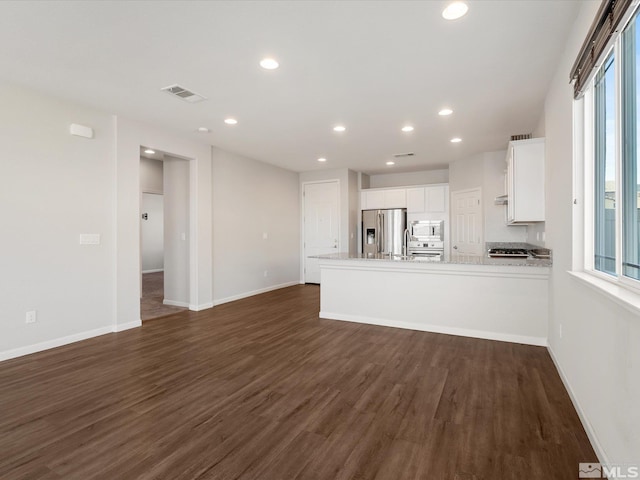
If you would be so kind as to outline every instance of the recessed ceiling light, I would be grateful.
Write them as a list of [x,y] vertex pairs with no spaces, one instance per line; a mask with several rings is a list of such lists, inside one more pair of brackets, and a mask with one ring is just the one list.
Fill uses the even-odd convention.
[[279,64],[275,59],[271,58],[264,58],[264,59],[260,61],[260,66],[265,69],[270,70],[277,69],[279,66]]
[[157,153],[153,150],[151,149],[147,149],[143,151],[146,153],[149,154],[153,154]]
[[453,112],[454,111],[448,108],[443,108],[445,109],[442,109],[437,113],[441,116],[447,116],[452,114]]
[[401,131],[402,130],[404,132],[412,132],[414,129],[414,127],[412,126],[407,125],[407,126],[402,127]]
[[224,123],[230,125],[235,125],[239,122],[236,119],[232,118],[228,118],[224,120]]
[[386,165],[390,166],[395,165],[395,162],[393,161],[388,161],[387,160]]
[[459,143],[463,140],[461,138],[457,137],[450,139],[451,144],[452,143]]
[[459,18],[465,15],[468,11],[468,7],[466,3],[459,1],[457,1],[450,4],[443,10],[442,15],[444,19],[450,20],[454,20]]
[[322,158],[318,158],[317,161],[320,162],[326,162],[327,160],[326,158],[320,157]]
[[204,127],[199,127],[198,130],[198,132],[203,133],[208,133],[211,131],[208,128]]
[[344,132],[346,129],[346,127],[341,125],[338,125],[333,128],[334,131],[339,132]]

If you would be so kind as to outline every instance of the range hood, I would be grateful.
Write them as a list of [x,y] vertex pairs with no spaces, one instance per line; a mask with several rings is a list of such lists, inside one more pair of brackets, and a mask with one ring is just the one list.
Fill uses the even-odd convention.
[[502,195],[500,195],[495,197],[494,201],[495,205],[507,205],[508,203],[508,195],[506,194]]

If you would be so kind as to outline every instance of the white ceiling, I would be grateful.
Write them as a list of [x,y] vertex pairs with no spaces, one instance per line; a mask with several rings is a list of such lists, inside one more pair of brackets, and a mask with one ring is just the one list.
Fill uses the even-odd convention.
[[[572,23],[582,2],[533,0],[471,0],[468,15],[453,22],[440,17],[446,1],[259,1],[140,1],[2,2],[0,21],[0,79],[24,85],[117,114],[154,124],[238,153],[296,171],[344,167],[369,173],[397,172],[441,168],[452,161],[482,152],[504,149],[511,134],[528,133],[536,127],[542,113],[543,100]],[[159,90],[176,82],[209,99],[191,105]],[[282,67],[271,72],[257,66],[264,56],[276,57]],[[410,152],[417,154],[388,167],[384,164],[393,153]],[[450,117],[439,117],[436,112],[445,105],[455,109]],[[331,130],[339,122],[348,127],[341,135]],[[239,124],[227,127],[222,120],[231,115]],[[416,127],[410,134],[399,131],[406,122]],[[196,133],[200,126],[211,128],[211,134]],[[464,139],[459,145],[448,142],[455,135]],[[324,165],[315,161],[320,156],[329,159]]]

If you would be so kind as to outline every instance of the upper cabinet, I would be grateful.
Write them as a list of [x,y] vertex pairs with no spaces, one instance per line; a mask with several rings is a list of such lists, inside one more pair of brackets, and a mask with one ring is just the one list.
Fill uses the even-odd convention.
[[508,197],[507,206],[507,223],[514,225],[545,221],[544,165],[545,161],[545,147],[544,138],[533,139],[514,141],[510,142],[507,154],[507,193]]
[[444,213],[446,209],[447,186],[443,185],[434,186],[407,188],[406,192],[407,204],[407,213]]
[[366,190],[361,192],[361,210],[398,208],[405,208],[407,204],[406,190],[402,188],[397,188],[395,189],[373,190]]
[[408,213],[420,214],[425,213],[446,213],[447,209],[448,185],[438,185],[422,187],[415,187],[384,189],[373,189],[361,191],[361,210],[400,208],[406,208]]
[[414,188],[407,188],[406,192],[407,204],[407,213],[421,213],[425,211],[426,200],[425,189],[424,187],[418,187]]

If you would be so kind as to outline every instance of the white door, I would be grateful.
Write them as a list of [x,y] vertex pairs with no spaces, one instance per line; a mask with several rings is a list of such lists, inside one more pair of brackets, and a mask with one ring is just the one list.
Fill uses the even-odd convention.
[[303,184],[304,224],[303,252],[304,256],[304,275],[305,283],[320,283],[320,273],[318,260],[308,257],[322,254],[337,253],[339,249],[339,183],[335,181]]
[[142,193],[141,241],[142,273],[148,273],[160,271],[164,270],[164,220],[163,195],[147,193]]
[[452,192],[451,196],[452,204],[451,212],[452,224],[452,254],[480,255],[483,251],[482,238],[483,240],[482,221],[481,188]]

